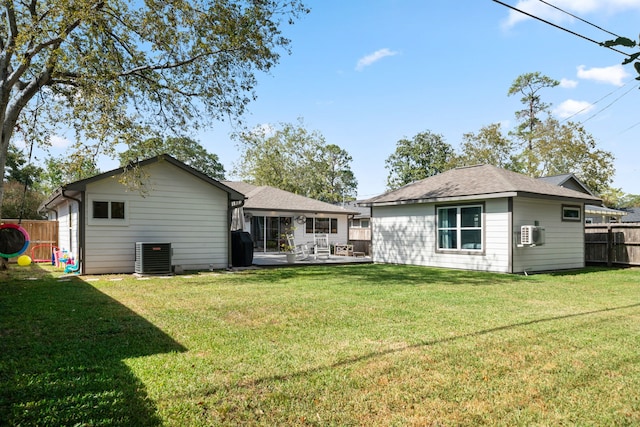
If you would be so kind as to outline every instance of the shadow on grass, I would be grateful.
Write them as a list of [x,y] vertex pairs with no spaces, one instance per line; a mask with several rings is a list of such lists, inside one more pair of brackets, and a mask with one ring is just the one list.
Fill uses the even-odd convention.
[[171,352],[179,352],[187,350],[149,322],[115,300],[103,294],[77,277],[64,281],[60,281],[33,265],[28,271],[33,277],[3,278],[0,288],[0,339],[2,344],[0,354],[0,425],[92,425],[115,426],[156,426],[161,424],[153,401],[148,398],[144,386],[130,371],[122,359]]
[[341,281],[346,281],[353,284],[358,283],[368,286],[386,286],[390,283],[397,285],[422,285],[432,283],[444,285],[468,285],[479,286],[498,285],[504,283],[513,283],[519,281],[529,281],[527,277],[520,275],[483,272],[408,265],[376,264],[354,264],[352,265],[327,265],[296,267],[271,268],[256,272],[252,277],[252,281],[261,280],[270,283],[276,283],[284,279],[299,277],[311,278],[316,275],[319,280],[325,281],[328,274],[339,277]]
[[285,381],[294,378],[302,377],[329,369],[334,369],[388,355],[402,352],[411,349],[429,347],[433,346],[491,334],[537,324],[588,316],[596,314],[636,308],[640,307],[640,303],[636,303],[627,305],[556,316],[530,320],[461,334],[444,338],[423,341],[401,347],[396,347],[391,349],[373,352],[353,357],[325,366],[320,366],[288,374],[284,374],[258,378],[252,381],[248,381],[242,385],[250,386],[277,381]]

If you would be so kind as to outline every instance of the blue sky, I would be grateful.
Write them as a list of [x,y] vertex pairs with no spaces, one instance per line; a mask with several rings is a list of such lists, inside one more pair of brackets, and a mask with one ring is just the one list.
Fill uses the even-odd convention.
[[[571,120],[582,122],[586,130],[596,138],[599,148],[612,152],[616,156],[614,186],[627,193],[640,194],[640,117],[637,113],[640,102],[640,93],[632,66],[621,67],[622,55],[535,20],[528,19],[491,0],[318,0],[307,2],[312,12],[283,31],[292,41],[292,55],[284,55],[270,75],[261,75],[257,89],[258,100],[250,105],[245,121],[250,127],[281,123],[294,123],[301,117],[307,129],[320,132],[329,144],[337,144],[353,157],[352,168],[358,181],[358,198],[368,198],[386,191],[385,159],[394,152],[397,141],[427,130],[442,135],[446,141],[457,149],[464,135],[493,123],[503,123],[505,132],[514,126],[514,112],[522,107],[518,96],[508,97],[507,91],[514,80],[523,73],[538,72],[563,82],[561,86],[542,92],[542,100],[551,104],[555,116],[562,120],[580,110]],[[636,38],[640,30],[640,0],[548,0],[553,4],[619,35]],[[538,0],[505,0],[508,4],[525,9],[585,36],[601,41],[614,37],[554,10]],[[232,129],[225,122],[213,129],[194,137],[210,151],[217,154],[232,180],[231,170],[242,154],[229,136]],[[100,167],[105,170],[115,166],[106,162]]]

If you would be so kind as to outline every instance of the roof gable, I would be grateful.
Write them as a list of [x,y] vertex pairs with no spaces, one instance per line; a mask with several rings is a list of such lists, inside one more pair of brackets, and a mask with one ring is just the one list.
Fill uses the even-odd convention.
[[361,203],[368,206],[431,202],[453,200],[524,196],[537,197],[546,197],[588,202],[600,202],[600,199],[594,196],[545,182],[528,176],[503,169],[490,165],[479,165],[452,169],[437,175],[423,179],[367,200]]
[[[177,167],[202,180],[210,184],[223,190],[231,195],[231,200],[244,200],[244,195],[237,191],[225,185],[221,182],[207,175],[167,154],[162,154],[133,164],[141,168],[154,163],[159,163],[165,161],[172,165]],[[124,173],[127,167],[121,167],[96,176],[67,185],[68,189],[78,189],[78,187],[84,188],[88,183],[107,178],[116,175]]]
[[92,177],[70,183],[59,188],[42,206],[49,206],[66,191],[73,191],[77,192],[86,190],[87,185],[99,181],[123,174],[129,168],[134,166],[142,168],[152,164],[165,162],[187,172],[196,178],[204,181],[228,193],[231,201],[241,201],[245,199],[244,195],[236,190],[231,188],[188,165],[166,154],[162,154],[130,165],[126,167],[122,167],[96,175]]
[[572,173],[568,174],[565,174],[546,177],[541,177],[536,179],[549,183],[560,186],[594,196],[594,193]]

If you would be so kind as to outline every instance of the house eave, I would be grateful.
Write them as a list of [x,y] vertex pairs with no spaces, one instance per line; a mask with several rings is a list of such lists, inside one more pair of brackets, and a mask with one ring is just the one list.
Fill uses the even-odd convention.
[[244,210],[245,212],[254,213],[271,214],[272,216],[285,214],[290,213],[293,215],[301,214],[326,215],[354,215],[359,214],[359,212],[342,210],[338,211],[328,210],[320,210],[298,209],[291,209],[281,208],[277,209],[271,208],[257,208],[249,207],[245,205]]
[[449,203],[465,201],[493,199],[515,197],[522,197],[564,201],[568,203],[590,203],[601,202],[601,199],[590,197],[581,198],[558,195],[513,191],[511,192],[505,192],[485,194],[479,194],[459,196],[422,198],[381,202],[377,202],[361,203],[362,206],[376,207],[433,203]]

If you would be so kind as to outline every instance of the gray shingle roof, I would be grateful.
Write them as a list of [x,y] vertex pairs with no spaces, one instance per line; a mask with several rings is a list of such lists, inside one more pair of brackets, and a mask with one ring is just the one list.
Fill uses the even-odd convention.
[[591,195],[569,189],[517,173],[489,165],[474,166],[452,169],[440,174],[412,183],[400,188],[372,198],[360,203],[362,205],[381,205],[460,200],[522,196],[564,199],[579,202],[601,203],[601,199]]
[[371,217],[371,207],[359,206],[360,201],[349,201],[341,204],[345,209],[352,210],[359,212],[359,214],[354,217],[358,219],[369,218]]
[[247,197],[244,206],[245,209],[249,209],[271,211],[292,211],[304,213],[325,213],[355,215],[359,213],[358,211],[345,209],[341,207],[296,194],[270,186],[256,186],[245,182],[223,181],[225,185],[243,194]]
[[624,211],[628,214],[624,217],[622,217],[622,222],[640,222],[640,207],[635,207],[633,208],[625,208]]
[[571,172],[570,174],[566,174],[544,177],[536,178],[539,180],[556,185],[571,189],[582,192],[587,194],[594,195],[594,193],[583,183],[574,175]]

